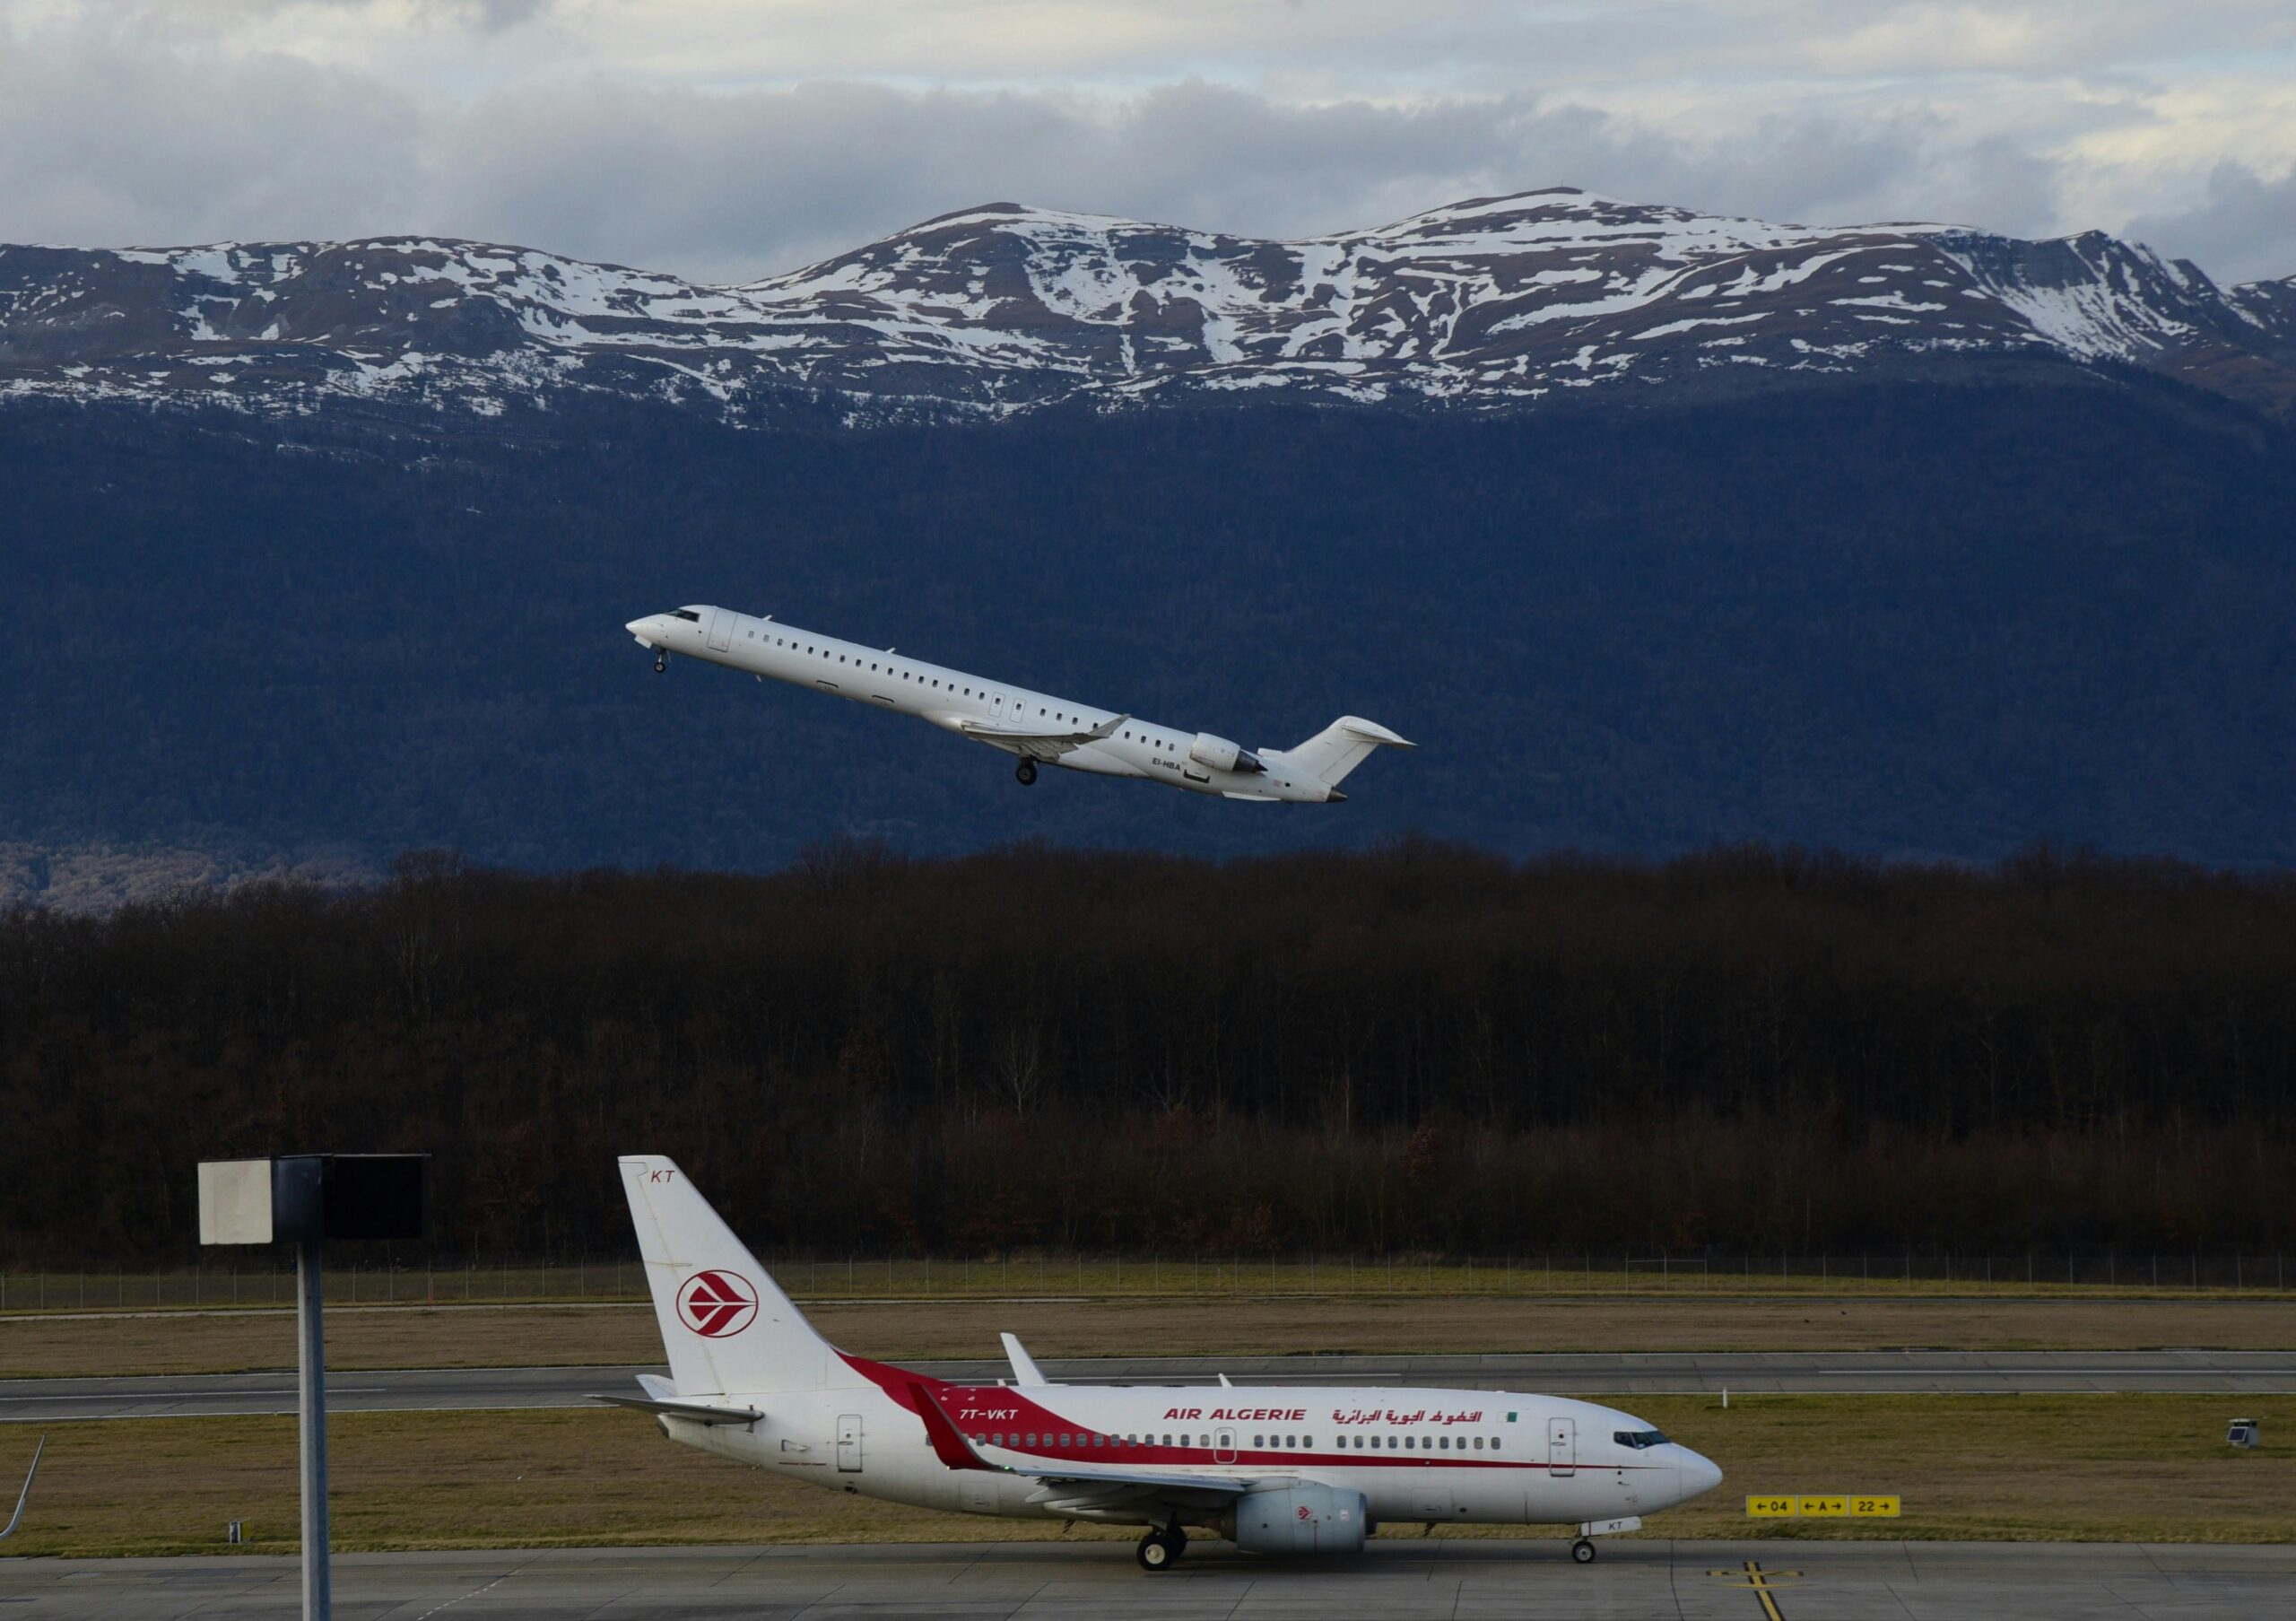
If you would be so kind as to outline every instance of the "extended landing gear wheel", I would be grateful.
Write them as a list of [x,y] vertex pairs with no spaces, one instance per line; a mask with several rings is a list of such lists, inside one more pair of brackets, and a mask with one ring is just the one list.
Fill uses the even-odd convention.
[[664,673],[666,667],[666,651],[657,649],[657,658],[654,663],[654,669],[657,674]]
[[1168,1569],[1177,1561],[1185,1546],[1185,1538],[1177,1538],[1170,1533],[1161,1530],[1152,1530],[1142,1538],[1136,1547],[1135,1556],[1142,1568],[1152,1573]]
[[1032,760],[1022,759],[1016,767],[1015,774],[1018,780],[1023,786],[1032,785],[1038,778],[1038,767]]
[[1573,1542],[1570,1550],[1570,1556],[1574,1562],[1583,1564],[1593,1563],[1596,1556],[1596,1547],[1592,1540],[1582,1538]]

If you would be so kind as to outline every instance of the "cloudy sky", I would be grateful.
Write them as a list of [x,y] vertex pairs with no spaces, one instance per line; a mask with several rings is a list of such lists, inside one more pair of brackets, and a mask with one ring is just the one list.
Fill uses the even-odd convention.
[[115,245],[417,231],[487,238],[721,280],[784,270],[944,211],[999,198],[1284,237],[1379,223],[1449,199],[1566,182],[1629,197],[1810,222],[1941,218],[2035,236],[2096,227],[2135,235],[2230,281],[2296,273],[2296,0],[0,0],[0,240]]

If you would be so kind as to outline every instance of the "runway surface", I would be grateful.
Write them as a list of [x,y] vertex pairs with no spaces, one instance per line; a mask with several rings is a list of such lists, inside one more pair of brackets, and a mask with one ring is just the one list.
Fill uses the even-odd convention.
[[[1170,1573],[1143,1574],[1124,1543],[617,1549],[346,1556],[335,1562],[335,1614],[344,1621],[414,1621],[436,1614],[508,1621],[658,1617],[665,1621],[857,1617],[1233,1617],[1239,1621],[1416,1621],[1422,1617],[1676,1617],[1680,1621],[2070,1621],[2110,1614],[2138,1621],[2282,1615],[2296,1582],[2296,1547],[2135,1545],[1613,1541],[1591,1566],[1570,1564],[1562,1541],[1380,1539],[1361,1556],[1274,1561],[1199,1542]],[[202,1557],[168,1560],[0,1561],[0,1602],[8,1616],[53,1621],[190,1621],[190,1617],[293,1617],[300,1601],[294,1560]]]
[[[2164,1351],[1992,1352],[1718,1353],[1166,1357],[1046,1360],[1042,1367],[1056,1381],[1211,1384],[1223,1372],[1239,1384],[1439,1386],[1604,1396],[1710,1392],[1955,1393],[2128,1391],[2266,1394],[2296,1392],[2296,1352]],[[292,1374],[276,1372],[229,1375],[0,1381],[0,1422],[44,1423],[69,1420],[286,1413],[296,1407]],[[585,1406],[591,1392],[631,1393],[635,1375],[664,1367],[585,1367],[344,1372],[331,1374],[328,1393],[332,1411],[453,1410]],[[997,1360],[905,1364],[951,1381],[993,1382],[1011,1371]]]

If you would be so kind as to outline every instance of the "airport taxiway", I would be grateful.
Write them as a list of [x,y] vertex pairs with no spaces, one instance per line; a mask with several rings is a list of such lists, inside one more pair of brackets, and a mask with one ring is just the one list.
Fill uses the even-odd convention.
[[[1043,1359],[1044,1372],[1056,1381],[1211,1384],[1223,1373],[1239,1384],[1385,1385],[1509,1390],[1592,1396],[1715,1392],[1907,1394],[2121,1392],[2275,1394],[2296,1392],[2296,1351],[1963,1352],[1913,1351],[1412,1355]],[[39,1379],[0,1381],[0,1423],[289,1413],[296,1409],[292,1373],[271,1372],[238,1374]],[[592,1392],[629,1393],[639,1373],[667,1373],[657,1365],[336,1372],[329,1377],[328,1403],[334,1412],[566,1407],[586,1406]],[[1011,1375],[1004,1361],[942,1361],[902,1364],[954,1381],[991,1382]]]
[[[1363,1555],[1318,1560],[1258,1558],[1201,1541],[1172,1572],[1144,1575],[1124,1542],[592,1549],[343,1556],[334,1563],[335,1613],[344,1621],[413,1621],[437,1614],[509,1621],[651,1617],[663,1621],[829,1621],[829,1617],[926,1617],[1291,1621],[1492,1617],[1675,1617],[1679,1621],[2077,1621],[2104,1614],[2161,1621],[2282,1615],[2296,1582],[2296,1547],[1787,1541],[1608,1541],[1594,1565],[1573,1566],[1561,1540],[1419,1539],[1408,1534],[1376,1538]],[[291,1558],[0,1561],[0,1606],[24,1621],[190,1621],[194,1617],[288,1617],[299,1613],[298,1564]]]

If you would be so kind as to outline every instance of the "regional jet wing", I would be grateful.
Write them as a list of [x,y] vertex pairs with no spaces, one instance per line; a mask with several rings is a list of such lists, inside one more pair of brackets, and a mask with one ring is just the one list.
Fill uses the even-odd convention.
[[959,730],[967,736],[1000,746],[1038,760],[1048,762],[1077,747],[1109,738],[1128,719],[1129,716],[1118,716],[1089,729],[1045,731],[1007,726],[993,722],[968,719],[959,721]]

